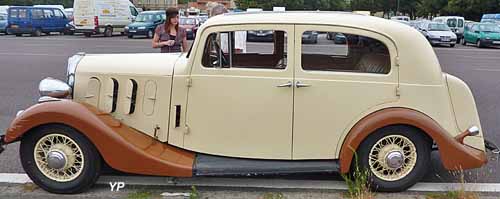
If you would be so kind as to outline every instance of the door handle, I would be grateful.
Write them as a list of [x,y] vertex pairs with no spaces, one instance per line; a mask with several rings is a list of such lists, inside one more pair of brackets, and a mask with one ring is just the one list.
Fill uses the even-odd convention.
[[292,81],[288,81],[287,83],[276,86],[276,87],[280,88],[287,87],[292,87],[293,84]]
[[312,86],[309,84],[304,84],[299,81],[297,81],[295,85],[297,88],[308,87]]

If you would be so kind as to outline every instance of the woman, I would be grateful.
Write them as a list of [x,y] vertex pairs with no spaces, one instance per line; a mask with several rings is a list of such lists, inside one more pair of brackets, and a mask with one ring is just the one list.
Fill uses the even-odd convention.
[[187,52],[188,48],[187,47],[187,41],[186,34],[185,30],[181,27],[179,27],[179,21],[178,10],[175,8],[168,8],[166,11],[167,18],[164,24],[157,26],[153,39],[152,46],[154,48],[161,48],[161,53]]

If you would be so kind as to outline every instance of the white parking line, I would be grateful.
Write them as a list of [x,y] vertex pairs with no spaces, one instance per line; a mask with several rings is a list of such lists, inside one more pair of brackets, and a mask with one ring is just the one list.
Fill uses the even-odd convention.
[[[238,178],[216,178],[206,177],[184,178],[161,177],[141,176],[101,176],[96,184],[109,185],[110,182],[123,182],[127,185],[154,186],[179,186],[184,187],[189,186],[229,188],[257,188],[280,189],[303,189],[326,190],[347,190],[347,187],[343,181],[319,180],[296,180],[274,179],[260,179]],[[463,189],[467,191],[478,192],[500,192],[500,183],[469,183],[465,184],[459,183],[417,183],[407,191],[426,192],[444,192]],[[12,173],[0,173],[0,183],[22,184],[32,182],[26,174]]]

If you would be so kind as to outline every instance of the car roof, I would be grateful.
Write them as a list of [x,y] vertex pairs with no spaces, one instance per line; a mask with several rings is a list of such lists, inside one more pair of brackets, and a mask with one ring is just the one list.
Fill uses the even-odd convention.
[[139,13],[141,14],[153,14],[164,13],[166,12],[162,10],[159,10],[155,11],[145,11]]

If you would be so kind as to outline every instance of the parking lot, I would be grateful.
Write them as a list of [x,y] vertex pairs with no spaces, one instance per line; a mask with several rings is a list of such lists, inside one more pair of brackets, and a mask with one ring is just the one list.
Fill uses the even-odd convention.
[[[18,110],[24,109],[35,103],[39,96],[37,87],[40,80],[48,76],[60,79],[65,79],[65,74],[67,58],[78,52],[95,53],[156,53],[160,50],[151,48],[151,39],[129,39],[124,36],[105,37],[95,36],[91,38],[86,38],[82,35],[69,36],[57,35],[37,37],[17,37],[9,35],[0,35],[0,96],[0,131],[5,131]],[[500,143],[500,126],[498,122],[500,118],[500,77],[500,49],[488,48],[479,49],[473,46],[466,46],[458,45],[454,48],[444,47],[435,47],[435,51],[438,56],[443,70],[464,80],[471,88],[474,94],[486,139],[490,140],[496,143]],[[487,166],[467,172],[467,182],[481,182],[500,183],[500,163],[497,156],[489,154],[490,160]],[[24,173],[18,158],[18,143],[12,145],[8,145],[6,150],[0,157],[1,166],[0,173]],[[430,182],[451,182],[456,180],[456,176],[443,169],[436,153],[433,154],[433,168],[424,181]],[[315,175],[311,176],[291,176],[291,178],[324,179],[340,179],[335,175]],[[270,44],[266,43],[248,43],[248,51],[259,49]],[[331,41],[325,40],[323,34],[317,44],[309,45],[333,45]]]

